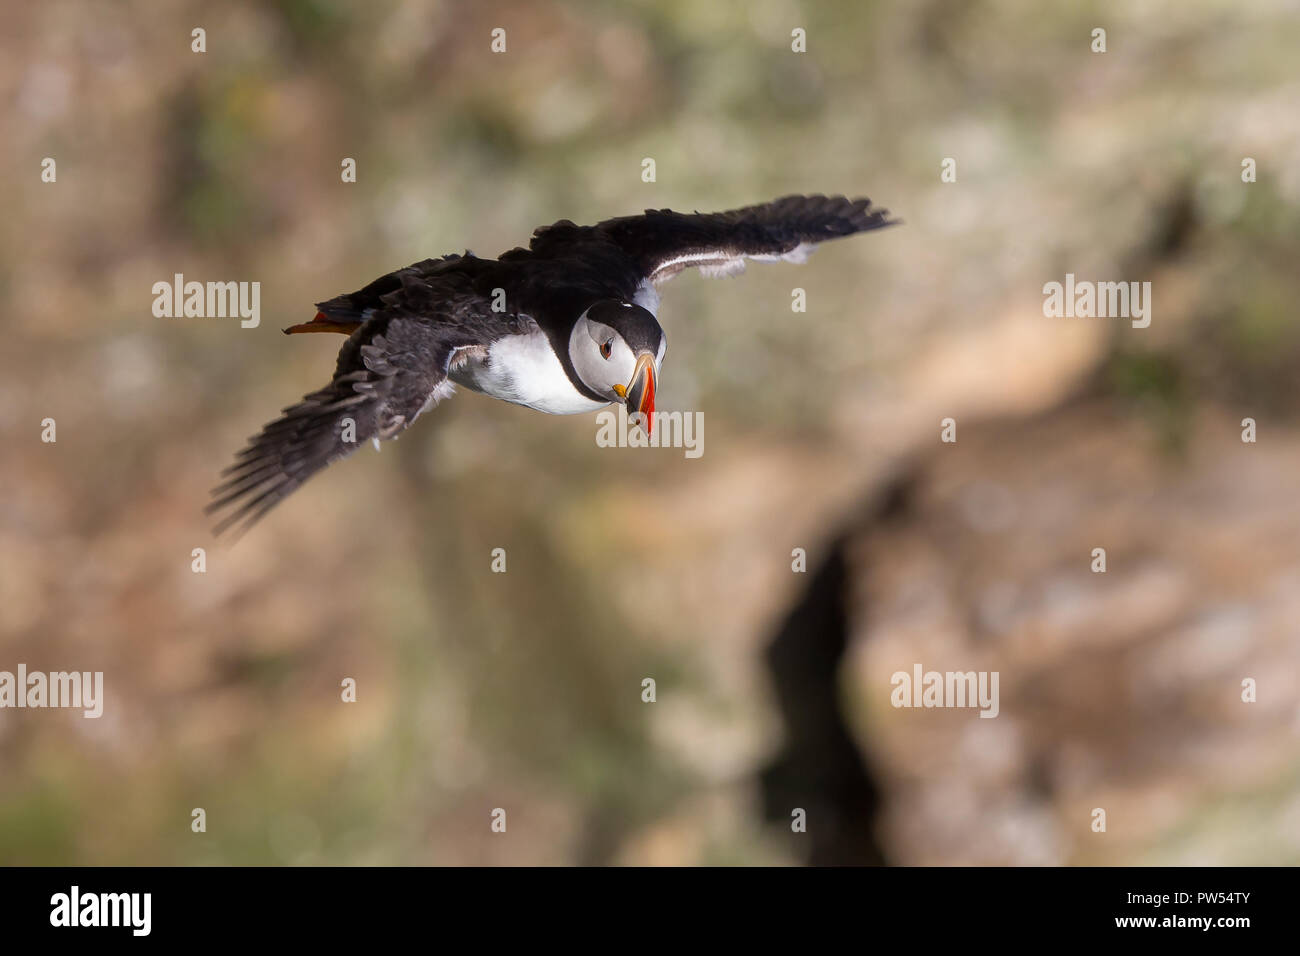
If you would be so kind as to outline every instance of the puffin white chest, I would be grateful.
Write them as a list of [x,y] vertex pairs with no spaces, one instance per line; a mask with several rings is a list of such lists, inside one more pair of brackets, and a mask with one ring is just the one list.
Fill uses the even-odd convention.
[[584,413],[605,407],[610,403],[591,400],[574,387],[544,333],[538,328],[527,333],[503,337],[484,350],[475,350],[460,361],[453,359],[449,377],[453,382],[490,396],[551,414],[563,415]]

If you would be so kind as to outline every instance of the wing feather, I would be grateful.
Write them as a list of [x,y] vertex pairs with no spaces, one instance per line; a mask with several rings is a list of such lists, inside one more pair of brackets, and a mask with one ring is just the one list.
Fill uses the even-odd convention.
[[238,524],[243,532],[318,472],[372,439],[390,439],[413,423],[445,379],[452,347],[432,324],[416,316],[389,313],[368,319],[343,348],[351,356],[330,384],[304,397],[300,402],[283,410],[281,417],[265,426],[223,473],[207,511],[222,515],[215,529],[218,534]]
[[895,224],[887,210],[875,208],[867,198],[792,195],[764,203],[724,212],[683,214],[667,210],[648,210],[642,215],[610,219],[591,227],[578,227],[565,220],[537,232],[531,247],[540,252],[550,251],[576,239],[601,238],[613,243],[632,259],[642,276],[657,284],[666,281],[688,267],[698,267],[710,277],[731,275],[744,270],[744,260],[802,262],[817,243]]
[[332,382],[289,407],[253,437],[223,473],[206,511],[220,516],[214,531],[219,534],[237,525],[244,532],[317,473],[371,440],[389,440],[411,425],[426,408],[451,392],[447,367],[458,349],[485,345],[519,325],[521,318],[491,312],[490,302],[475,292],[470,279],[447,271],[442,259],[402,269],[366,288],[371,292],[354,294],[357,305],[363,303],[367,316],[341,348]]

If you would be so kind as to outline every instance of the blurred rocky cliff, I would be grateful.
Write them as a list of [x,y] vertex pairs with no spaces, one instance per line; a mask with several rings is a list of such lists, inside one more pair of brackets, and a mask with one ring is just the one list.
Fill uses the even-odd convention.
[[[106,715],[0,711],[0,863],[1295,863],[1300,854],[1296,702],[1296,372],[1300,349],[1300,112],[1294,58],[1300,27],[1291,5],[946,3],[443,2],[101,3],[58,0],[0,12],[0,89],[6,104],[0,183],[0,295],[6,374],[0,377],[0,666],[105,671]],[[792,192],[869,194],[906,225],[819,249],[806,266],[759,266],[725,282],[685,274],[664,288],[664,408],[705,412],[705,454],[598,447],[591,417],[554,418],[461,393],[398,441],[327,470],[233,548],[213,541],[201,509],[217,473],[248,434],[330,374],[338,340],[280,335],[321,300],[416,259],[466,249],[494,256],[559,217],[588,222],[649,207],[720,209]],[[913,665],[1001,672],[1000,716],[891,708],[890,674]],[[155,318],[150,287],[174,276],[261,282],[262,321]],[[1153,283],[1153,322],[1043,316],[1043,285],[1066,276]],[[808,810],[808,833],[790,833],[791,808]],[[509,811],[507,835],[488,829],[495,807]],[[1108,808],[1107,833],[1089,829],[1094,807]],[[493,548],[507,550],[508,573],[490,572]],[[192,808],[207,809],[207,833],[190,831]],[[357,680],[357,703],[340,702],[343,678]],[[1258,703],[1240,702],[1246,677],[1258,680]],[[1258,441],[1241,442],[1241,419],[1257,421]],[[40,181],[44,157],[57,160],[57,182]],[[57,420],[57,443],[40,441],[44,418]]]

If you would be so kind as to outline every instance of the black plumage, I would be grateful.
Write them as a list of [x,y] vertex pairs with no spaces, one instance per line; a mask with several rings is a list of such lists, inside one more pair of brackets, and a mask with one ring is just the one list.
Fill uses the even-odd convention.
[[[591,390],[576,374],[568,349],[569,334],[580,315],[602,299],[629,303],[645,285],[663,282],[688,267],[700,266],[719,275],[743,265],[743,257],[782,257],[805,245],[891,225],[887,211],[872,208],[869,200],[818,196],[790,196],[767,203],[709,215],[652,210],[583,227],[566,220],[536,230],[528,249],[514,248],[494,260],[467,255],[425,260],[386,275],[359,290],[319,303],[316,321],[351,334],[340,350],[332,382],[291,407],[252,438],[214,490],[209,512],[223,513],[215,530],[254,523],[317,472],[369,440],[394,438],[438,397],[453,361],[507,337],[541,329],[576,391],[594,400],[609,401]],[[311,322],[285,331],[315,331]]]

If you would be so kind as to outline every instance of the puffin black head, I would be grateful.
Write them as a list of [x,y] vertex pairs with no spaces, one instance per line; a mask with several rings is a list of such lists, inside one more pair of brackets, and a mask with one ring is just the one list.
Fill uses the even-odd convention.
[[652,428],[658,369],[666,349],[666,339],[655,317],[647,310],[633,303],[610,299],[596,302],[578,319],[570,336],[569,349],[574,369],[587,387],[613,401],[625,401],[631,414],[641,413],[643,426],[648,434]]

